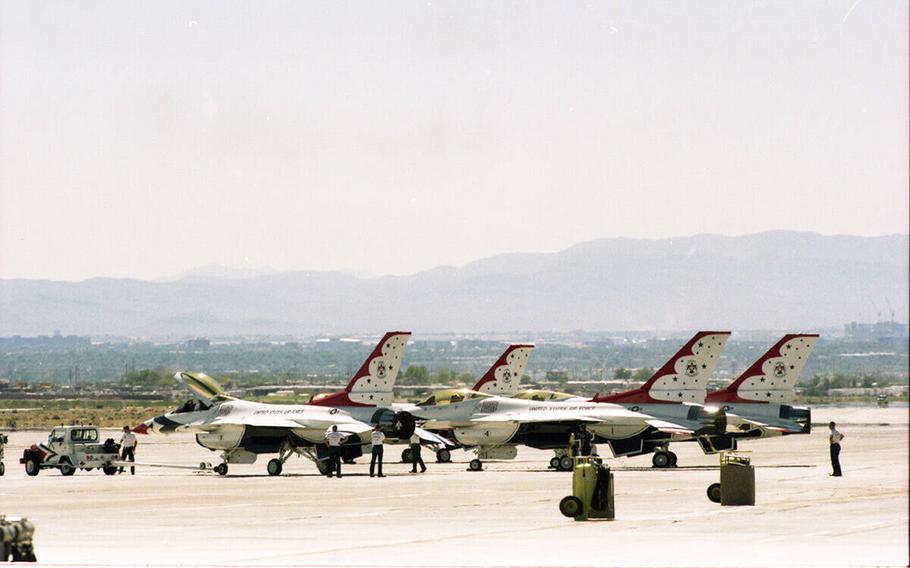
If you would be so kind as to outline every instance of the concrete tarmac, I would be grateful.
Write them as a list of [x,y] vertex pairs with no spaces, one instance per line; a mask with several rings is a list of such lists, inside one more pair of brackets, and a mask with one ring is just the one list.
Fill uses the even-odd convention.
[[[140,467],[135,476],[78,471],[72,478],[47,469],[31,479],[18,462],[24,447],[46,438],[47,432],[15,432],[6,449],[7,476],[0,477],[0,514],[28,516],[36,525],[36,553],[42,564],[93,566],[145,565],[182,566],[726,566],[907,566],[908,554],[908,408],[815,408],[812,416],[817,425],[812,434],[746,442],[739,449],[750,450],[756,473],[757,494],[755,507],[723,507],[708,500],[704,490],[719,478],[717,456],[704,456],[694,443],[675,444],[680,467],[670,470],[651,469],[649,457],[607,459],[615,474],[616,520],[577,522],[560,515],[558,501],[571,492],[571,474],[546,470],[552,453],[522,448],[516,461],[487,463],[485,472],[466,472],[472,454],[455,450],[452,464],[429,463],[426,475],[410,475],[408,465],[386,462],[384,479],[368,477],[368,456],[343,469],[343,479],[319,477],[310,461],[291,457],[281,477],[269,477],[264,470],[268,456],[252,465],[231,465],[229,475]],[[140,436],[139,462],[191,465],[204,461],[217,463],[218,455],[196,445],[191,435]],[[825,424],[832,419],[846,436],[841,457],[845,477],[831,478]],[[400,454],[401,446],[386,446],[389,461]]]

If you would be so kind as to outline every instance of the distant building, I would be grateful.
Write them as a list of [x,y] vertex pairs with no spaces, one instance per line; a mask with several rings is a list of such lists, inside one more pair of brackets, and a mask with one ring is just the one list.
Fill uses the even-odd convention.
[[188,340],[186,343],[186,347],[189,349],[205,349],[209,348],[211,343],[209,339],[201,338],[195,338],[197,339]]
[[882,321],[875,323],[859,323],[854,321],[844,325],[845,336],[849,338],[860,339],[875,339],[908,337],[908,325],[899,323],[892,321]]

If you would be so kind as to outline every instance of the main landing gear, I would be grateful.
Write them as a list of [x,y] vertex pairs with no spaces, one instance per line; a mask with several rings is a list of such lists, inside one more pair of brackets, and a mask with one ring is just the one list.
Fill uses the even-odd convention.
[[652,459],[652,466],[655,468],[672,468],[677,466],[677,455],[671,451],[662,450],[654,452]]

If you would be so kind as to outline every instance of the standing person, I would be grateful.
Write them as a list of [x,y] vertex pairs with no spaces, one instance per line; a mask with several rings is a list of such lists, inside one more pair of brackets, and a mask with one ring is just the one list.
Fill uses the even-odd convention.
[[333,471],[337,472],[337,477],[341,479],[341,445],[346,440],[347,436],[338,431],[337,425],[333,425],[330,431],[325,436],[329,451],[329,469],[326,477],[332,477]]
[[[129,426],[123,426],[122,431],[122,435],[120,439],[121,449],[121,461],[126,461],[135,462],[135,450],[138,444],[138,441],[135,435],[130,430]],[[135,467],[131,465],[130,470],[131,475],[135,475]],[[122,474],[125,469],[121,466],[118,471],[118,474]]]
[[836,429],[835,422],[831,421],[828,426],[830,430],[829,437],[830,453],[830,457],[833,470],[832,476],[841,477],[842,473],[839,461],[840,447],[840,442],[846,437]]
[[371,434],[371,441],[372,445],[370,467],[370,477],[374,477],[374,466],[378,463],[378,477],[384,477],[382,470],[383,453],[384,449],[383,443],[385,438],[385,436],[380,429],[379,423],[374,428]]
[[412,468],[411,473],[417,473],[417,466],[420,465],[422,474],[427,469],[421,457],[421,446],[420,439],[416,432],[410,437],[410,445],[412,464]]
[[590,456],[592,452],[592,435],[588,432],[585,424],[581,424],[578,440],[579,447],[579,451],[578,455],[583,456]]

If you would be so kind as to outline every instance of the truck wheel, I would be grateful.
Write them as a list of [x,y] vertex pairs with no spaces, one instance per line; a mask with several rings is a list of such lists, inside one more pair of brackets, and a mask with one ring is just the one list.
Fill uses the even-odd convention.
[[442,448],[436,451],[436,458],[438,463],[447,463],[451,462],[451,455],[449,450],[445,448]]
[[60,473],[64,476],[71,476],[75,473],[76,469],[69,460],[68,458],[62,458],[59,464]]
[[554,457],[550,459],[549,466],[552,469],[560,470],[560,457]]
[[412,463],[411,449],[407,448],[402,451],[401,458],[402,463]]
[[270,476],[277,476],[281,474],[283,467],[281,460],[277,459],[271,459],[267,464],[267,471]]
[[659,451],[661,452],[655,452],[652,457],[652,463],[653,467],[658,468],[665,468],[669,466],[670,460],[669,456],[667,452]]
[[669,452],[668,451],[669,463],[668,467],[676,467],[677,465],[677,456],[673,451]]
[[116,474],[117,470],[117,467],[113,466],[103,466],[102,469],[105,475],[112,475]]
[[478,459],[472,459],[469,464],[469,467],[470,471],[481,471],[483,466],[481,461]]
[[28,476],[37,476],[40,471],[40,467],[37,460],[33,458],[29,458],[25,464],[25,470]]
[[572,496],[566,496],[559,502],[559,510],[564,516],[572,518],[582,515],[583,511],[583,503],[578,497]]
[[706,493],[708,497],[712,502],[719,503],[721,502],[721,483],[714,483],[708,486]]
[[572,457],[568,456],[564,456],[560,458],[560,471],[571,471],[574,465],[574,461]]
[[221,476],[225,476],[227,474],[228,470],[228,466],[226,463],[222,463],[215,466],[214,471]]

